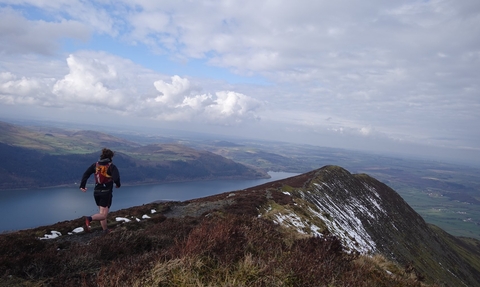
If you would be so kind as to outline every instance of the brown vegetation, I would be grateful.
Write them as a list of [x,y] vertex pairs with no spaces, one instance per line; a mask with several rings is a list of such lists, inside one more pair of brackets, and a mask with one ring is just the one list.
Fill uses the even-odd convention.
[[[235,201],[228,201],[229,195],[225,194],[203,199],[180,203],[157,203],[115,212],[110,217],[120,216],[139,217],[154,208],[158,211],[150,219],[139,222],[119,223],[109,222],[114,229],[112,233],[104,235],[96,228],[93,233],[66,235],[50,240],[39,240],[38,236],[56,229],[64,234],[81,224],[81,219],[0,236],[0,286],[305,286],[424,286],[421,282],[398,266],[378,256],[373,258],[345,253],[339,240],[333,236],[313,237],[303,237],[287,232],[271,221],[257,217],[254,211],[266,203],[265,192],[242,191],[235,194]],[[270,190],[268,196],[288,205],[288,199],[278,192]],[[205,205],[212,202],[210,211],[204,212]],[[173,212],[175,208],[183,207],[182,214]]]

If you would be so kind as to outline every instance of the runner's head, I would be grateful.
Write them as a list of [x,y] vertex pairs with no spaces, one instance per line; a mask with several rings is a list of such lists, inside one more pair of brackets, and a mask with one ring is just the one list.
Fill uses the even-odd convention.
[[114,152],[109,149],[105,148],[102,149],[102,155],[101,153],[100,159],[104,159],[109,158],[111,161],[114,155]]

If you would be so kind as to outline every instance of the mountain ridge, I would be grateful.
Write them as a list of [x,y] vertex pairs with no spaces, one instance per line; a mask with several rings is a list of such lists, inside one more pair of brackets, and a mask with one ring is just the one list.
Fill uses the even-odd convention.
[[[48,279],[52,287],[83,281],[85,286],[116,286],[111,280],[104,281],[100,275],[112,274],[124,286],[139,286],[140,282],[162,282],[166,286],[188,285],[189,280],[200,286],[211,286],[226,280],[248,261],[252,264],[249,275],[235,285],[252,286],[365,286],[480,286],[480,270],[478,257],[480,244],[478,240],[457,238],[425,222],[393,189],[365,174],[352,174],[339,166],[327,166],[307,173],[249,188],[182,202],[158,202],[112,212],[109,222],[114,231],[106,236],[99,236],[99,227],[95,225],[93,234],[81,233],[66,235],[81,224],[82,218],[0,236],[0,269],[0,273],[13,274],[15,280],[30,280],[22,270],[41,269],[43,273],[30,272],[30,277],[39,282]],[[36,239],[56,230],[64,235],[48,241]],[[36,247],[36,254],[24,255],[21,245]],[[52,263],[56,266],[71,266],[54,272],[47,270]],[[93,260],[86,269],[78,268],[86,258]],[[64,256],[87,252],[79,258],[73,256],[70,262]],[[15,254],[16,251],[24,256],[6,257],[1,254]],[[371,263],[381,257],[388,258],[380,263]],[[49,254],[63,253],[62,259]],[[7,283],[9,278],[1,277]]]
[[[442,266],[449,266],[461,270],[467,270],[472,268],[453,251],[444,248],[445,243],[439,241],[440,235],[430,228],[420,215],[413,210],[392,188],[365,174],[352,175],[346,170],[336,166],[327,166],[306,175],[314,180],[304,182],[304,189],[311,192],[297,191],[298,197],[302,198],[315,205],[321,212],[311,212],[328,224],[328,230],[335,230],[334,235],[340,238],[347,247],[361,253],[372,253],[379,252],[391,260],[398,261],[404,264],[412,264],[421,272],[437,278],[445,278],[445,274],[453,271]],[[469,278],[475,282],[480,276],[480,271],[476,270],[473,277],[466,272],[458,276],[462,278]],[[431,254],[437,254],[432,258]],[[440,268],[432,268],[433,265]],[[480,284],[477,280],[476,284]]]

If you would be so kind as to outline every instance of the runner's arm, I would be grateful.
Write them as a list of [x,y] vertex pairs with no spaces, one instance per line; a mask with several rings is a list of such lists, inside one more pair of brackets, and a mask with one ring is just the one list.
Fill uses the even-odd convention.
[[112,167],[111,169],[113,182],[114,182],[117,188],[119,188],[121,186],[120,175],[118,168],[114,165],[112,163]]
[[88,179],[92,173],[93,174],[95,171],[95,164],[92,164],[92,165],[88,167],[86,171],[84,173],[82,177],[82,178],[79,188],[80,186],[80,189],[84,190]]

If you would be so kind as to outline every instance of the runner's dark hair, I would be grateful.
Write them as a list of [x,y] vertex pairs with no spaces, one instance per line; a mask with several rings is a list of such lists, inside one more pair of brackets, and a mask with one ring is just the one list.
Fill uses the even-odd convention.
[[104,159],[109,158],[111,160],[113,158],[114,154],[114,152],[109,149],[105,148],[102,149],[102,155],[101,153],[100,159]]

